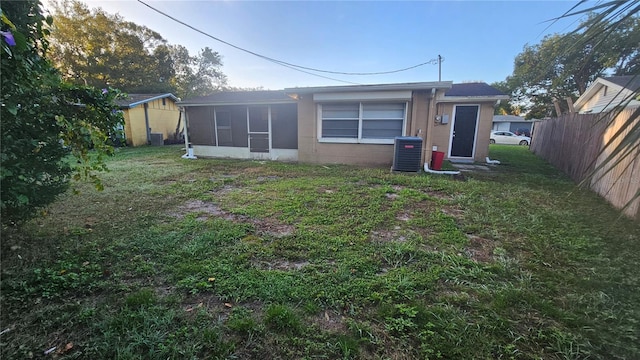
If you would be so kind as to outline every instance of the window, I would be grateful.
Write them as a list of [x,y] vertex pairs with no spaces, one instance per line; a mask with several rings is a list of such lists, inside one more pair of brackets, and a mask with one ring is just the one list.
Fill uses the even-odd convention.
[[321,140],[345,142],[393,143],[393,139],[397,136],[402,136],[406,110],[406,103],[345,103],[341,104],[324,104],[320,105],[321,129]]
[[359,104],[344,104],[336,105],[332,104],[322,105],[322,138],[358,138],[359,120]]
[[363,104],[363,109],[362,116],[363,120],[362,125],[362,138],[375,139],[393,139],[397,136],[401,136],[404,120],[404,112],[405,108],[404,104]]

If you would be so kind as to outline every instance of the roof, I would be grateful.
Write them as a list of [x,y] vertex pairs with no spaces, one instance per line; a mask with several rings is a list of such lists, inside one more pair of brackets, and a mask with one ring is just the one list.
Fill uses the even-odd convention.
[[493,122],[533,122],[533,120],[527,120],[523,117],[515,115],[494,115],[493,118]]
[[292,94],[307,93],[334,92],[344,92],[367,91],[382,91],[405,90],[430,90],[434,88],[449,89],[452,85],[452,81],[440,81],[438,82],[421,82],[403,83],[381,84],[358,85],[336,86],[304,87],[286,88],[285,92]]
[[220,92],[205,96],[178,101],[179,106],[230,105],[268,104],[281,103],[295,103],[297,94],[322,93],[335,93],[381,91],[407,91],[441,89],[447,90],[445,96],[453,99],[468,98],[487,100],[493,100],[508,99],[509,97],[498,90],[485,83],[474,83],[454,84],[450,81],[440,81],[436,82],[424,82],[381,84],[337,86],[305,87],[288,88],[281,90],[242,91]]
[[585,104],[604,86],[612,87],[614,92],[620,92],[620,97],[618,102],[624,101],[622,100],[634,92],[640,91],[640,76],[636,75],[627,75],[625,76],[598,77],[593,83],[592,82],[582,95],[573,103],[576,110],[580,111]]
[[611,82],[624,88],[634,91],[640,90],[640,76],[632,75],[628,75],[626,76],[615,76],[607,77],[603,78],[603,79]]
[[292,103],[296,101],[296,100],[288,96],[286,92],[282,90],[260,90],[258,91],[242,91],[220,92],[205,96],[188,99],[178,102],[178,105],[185,106],[214,105],[231,105],[254,104]]
[[174,101],[180,100],[174,95],[170,93],[166,93],[164,94],[128,94],[128,97],[125,99],[120,99],[115,101],[117,105],[123,108],[133,108],[141,104],[147,103],[156,100],[164,98],[170,98]]
[[483,82],[476,82],[474,83],[466,83],[454,84],[445,94],[445,96],[458,97],[467,97],[490,96],[508,96],[497,89]]

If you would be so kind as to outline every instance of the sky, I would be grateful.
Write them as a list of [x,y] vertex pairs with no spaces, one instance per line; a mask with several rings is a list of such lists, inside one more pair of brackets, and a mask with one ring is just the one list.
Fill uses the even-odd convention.
[[[442,57],[441,80],[456,83],[474,81],[494,82],[503,80],[512,73],[514,59],[526,46],[538,44],[547,34],[568,32],[575,28],[579,19],[573,18],[550,22],[570,9],[578,1],[276,1],[164,1],[142,0],[147,4],[213,36],[241,48],[296,65],[337,72],[382,72],[406,68]],[[222,71],[228,76],[228,85],[246,88],[282,89],[291,87],[397,83],[431,81],[438,81],[438,64],[429,64],[406,71],[383,75],[352,76],[340,74],[316,73],[334,80],[300,72],[278,65],[219,42],[184,26],[134,0],[113,0],[109,1],[84,1],[91,8],[100,7],[110,13],[118,13],[127,20],[147,27],[161,34],[169,43],[184,45],[193,55],[206,46],[222,54]]]

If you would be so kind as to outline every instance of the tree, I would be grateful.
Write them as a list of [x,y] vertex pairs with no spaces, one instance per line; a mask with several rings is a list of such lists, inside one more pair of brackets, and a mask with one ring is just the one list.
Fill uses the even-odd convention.
[[61,72],[64,80],[80,85],[89,85],[100,88],[113,87],[129,92],[168,92],[172,90],[165,76],[172,77],[171,62],[166,61],[166,52],[153,53],[158,46],[166,44],[166,40],[159,34],[145,27],[124,20],[121,16],[108,14],[101,9],[90,10],[86,5],[78,1],[62,1],[54,4],[55,13],[51,41],[51,60]]
[[[494,112],[495,115],[515,115],[520,116],[522,112],[522,106],[512,99],[506,101],[502,101],[495,107]],[[491,84],[491,86],[497,89],[506,94],[512,94],[515,90],[505,80],[500,82],[496,82]]]
[[187,98],[207,95],[221,90],[226,84],[226,76],[219,69],[221,65],[221,58],[219,54],[206,47],[196,56],[190,56],[188,50],[183,46],[179,45],[171,46],[171,52],[175,66],[175,77],[173,80],[173,84],[176,89],[177,94],[182,97]]
[[569,110],[565,98],[577,99],[596,78],[607,74],[620,75],[631,73],[638,67],[639,58],[640,22],[638,18],[633,16],[620,21],[615,30],[607,31],[609,23],[594,21],[598,15],[593,14],[580,25],[583,30],[588,27],[590,33],[608,33],[607,38],[586,36],[584,31],[576,31],[565,34],[548,35],[538,44],[525,46],[522,52],[515,57],[513,74],[504,81],[512,91],[513,98],[526,106],[529,111],[528,118],[535,117],[541,118],[555,115],[554,100],[558,102],[563,112]]
[[186,48],[180,45],[169,45],[161,35],[147,27],[126,21],[119,15],[112,15],[99,8],[90,10],[85,4],[75,0],[64,0],[54,4],[54,25],[52,30],[51,57],[56,67],[61,70],[64,79],[77,84],[90,85],[101,88],[109,86],[131,93],[153,92],[171,92],[180,97],[207,95],[218,90],[226,84],[226,78],[220,69],[222,65],[220,54],[206,47],[196,56],[191,56]]
[[[2,119],[0,154],[0,201],[1,219],[3,226],[22,222],[35,214],[36,210],[54,201],[56,197],[67,189],[70,177],[92,179],[99,188],[101,184],[94,172],[104,169],[104,156],[114,152],[109,139],[117,126],[123,121],[113,100],[119,95],[116,91],[69,85],[61,82],[59,75],[46,58],[48,46],[46,24],[50,24],[52,19],[43,16],[40,3],[36,0],[3,1],[0,7],[2,32],[1,51],[1,98],[0,115]],[[69,160],[70,155],[74,156],[73,165]],[[95,148],[90,154],[89,147]]]

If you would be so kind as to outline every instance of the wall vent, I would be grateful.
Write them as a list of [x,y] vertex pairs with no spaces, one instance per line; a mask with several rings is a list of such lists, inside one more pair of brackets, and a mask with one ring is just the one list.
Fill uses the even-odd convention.
[[423,140],[419,137],[395,137],[394,153],[394,157],[392,169],[394,171],[415,172],[419,172],[421,168],[421,157]]

